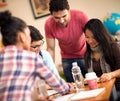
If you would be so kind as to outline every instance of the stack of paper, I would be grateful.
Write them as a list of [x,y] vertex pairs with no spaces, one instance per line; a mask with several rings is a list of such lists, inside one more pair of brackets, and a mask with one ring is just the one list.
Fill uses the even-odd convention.
[[47,90],[48,96],[58,93],[57,91],[53,90]]
[[86,91],[82,91],[77,93],[73,96],[69,99],[71,100],[78,100],[92,97],[95,97],[105,90],[105,88],[98,88],[98,89]]
[[58,97],[52,101],[70,101],[70,99],[69,98],[75,94],[69,94],[62,96]]
[[98,89],[86,91],[81,91],[75,94],[70,94],[58,97],[59,98],[54,99],[54,101],[71,101],[84,99],[98,96],[99,94],[105,90],[105,88],[98,88]]

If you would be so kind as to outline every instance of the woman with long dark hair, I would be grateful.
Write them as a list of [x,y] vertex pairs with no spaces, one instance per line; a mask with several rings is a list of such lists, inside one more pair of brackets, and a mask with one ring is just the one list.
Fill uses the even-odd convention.
[[107,81],[113,78],[117,78],[115,83],[117,92],[118,92],[118,96],[120,97],[120,65],[120,49],[119,45],[115,42],[113,38],[103,24],[99,19],[90,19],[86,24],[84,28],[84,32],[86,37],[87,46],[87,50],[85,56],[85,62],[89,72],[93,71],[96,72],[97,76],[100,77],[100,81],[103,82]]

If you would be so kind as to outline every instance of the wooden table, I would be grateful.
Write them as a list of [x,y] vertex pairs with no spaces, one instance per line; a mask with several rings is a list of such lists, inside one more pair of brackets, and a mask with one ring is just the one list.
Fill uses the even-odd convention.
[[[113,79],[107,82],[102,83],[98,83],[98,87],[101,88],[105,87],[105,90],[96,97],[84,99],[80,100],[75,100],[78,101],[109,101],[110,96],[112,91],[112,89],[114,85],[115,79]],[[85,90],[89,90],[88,86],[85,86]]]
[[[98,83],[98,88],[102,88],[105,87],[105,90],[96,97],[90,98],[79,100],[74,100],[77,101],[109,101],[110,96],[112,91],[112,89],[114,85],[115,79],[113,79],[107,82],[102,83]],[[85,87],[85,90],[89,90],[89,88],[87,84]],[[71,92],[70,91],[70,93],[71,93]],[[36,95],[36,94],[35,93],[35,95]],[[55,95],[54,94],[54,96],[55,96]]]

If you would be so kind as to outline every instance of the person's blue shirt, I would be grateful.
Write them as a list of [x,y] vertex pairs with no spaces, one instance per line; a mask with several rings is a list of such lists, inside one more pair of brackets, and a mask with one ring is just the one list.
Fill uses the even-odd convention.
[[54,73],[59,76],[59,74],[57,68],[56,68],[52,58],[48,51],[44,50],[41,50],[39,54],[41,55],[43,59],[46,64],[52,71]]

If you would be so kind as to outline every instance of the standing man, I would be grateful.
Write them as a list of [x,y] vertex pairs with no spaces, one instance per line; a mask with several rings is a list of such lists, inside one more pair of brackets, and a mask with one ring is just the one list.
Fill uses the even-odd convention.
[[47,49],[50,53],[53,58],[54,61],[55,59],[55,39],[57,39],[58,40],[61,51],[62,61],[63,70],[66,78],[67,82],[73,82],[73,79],[71,71],[72,65],[72,63],[76,61],[80,67],[83,75],[85,75],[86,71],[86,68],[84,62],[84,55],[86,51],[86,43],[85,36],[83,32],[84,25],[85,25],[88,20],[88,18],[86,14],[81,11],[75,10],[70,10],[70,8],[67,0],[50,0],[50,5],[49,3],[50,8],[49,9],[52,16],[51,16],[46,20],[45,27],[45,32],[47,44]]

